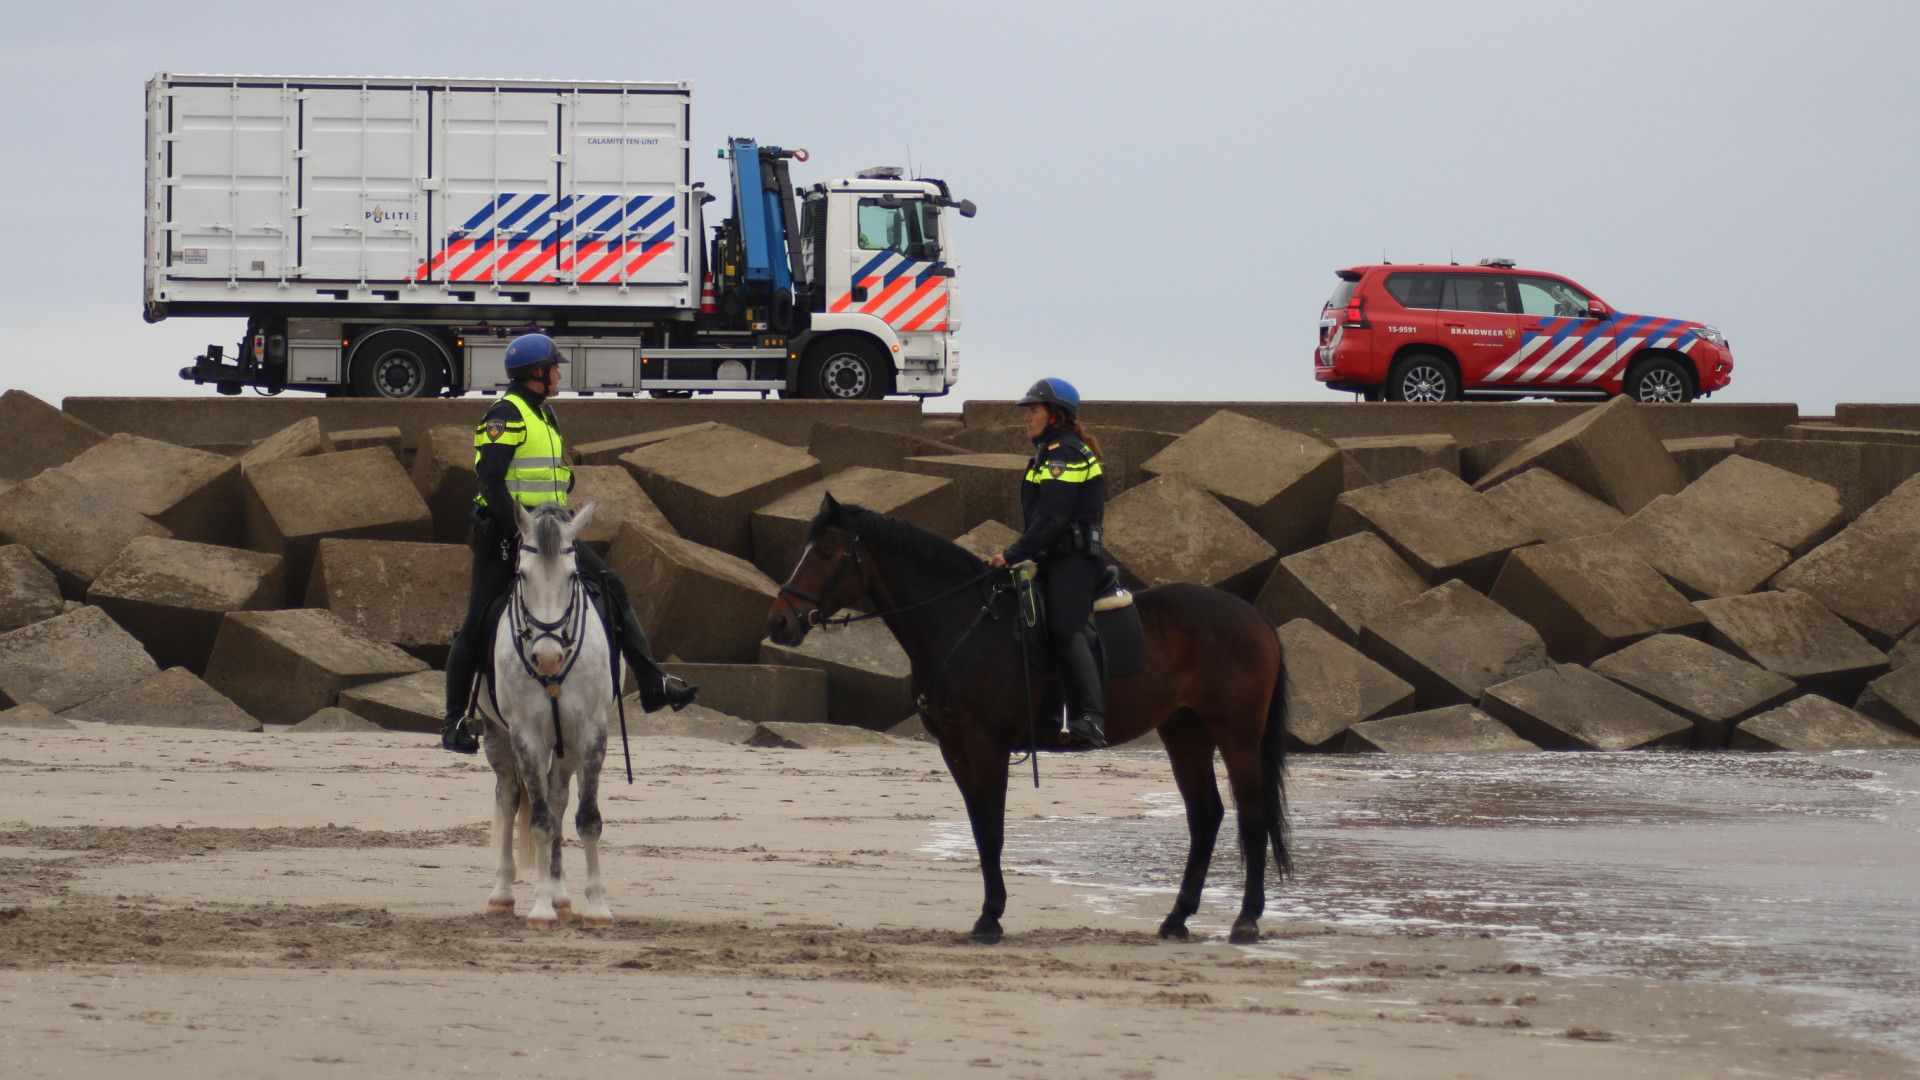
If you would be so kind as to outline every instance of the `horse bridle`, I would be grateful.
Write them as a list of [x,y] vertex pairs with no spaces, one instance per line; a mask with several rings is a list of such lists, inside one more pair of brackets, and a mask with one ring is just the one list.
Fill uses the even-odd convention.
[[[524,572],[517,571],[508,606],[508,617],[516,654],[526,674],[544,688],[548,697],[553,720],[556,756],[564,756],[565,750],[559,715],[558,700],[562,684],[579,658],[588,607],[583,580],[576,567],[571,577],[567,605],[557,619],[549,621],[539,619],[527,608],[522,587],[526,580]],[[557,675],[545,676],[537,673],[529,654],[533,647],[542,640],[552,640],[560,646],[564,662]],[[537,555],[538,549],[522,542],[520,551]],[[563,553],[573,553],[570,545]]]
[[[858,574],[864,591],[871,588],[859,556],[857,532],[840,526],[826,526],[822,531],[846,537],[846,543],[826,581],[822,584],[818,593],[802,589],[788,581],[779,587],[778,594],[795,596],[813,605],[802,621],[810,627],[827,625],[831,620],[824,613],[825,597],[831,594],[850,564]],[[838,620],[842,625],[863,619],[877,617],[877,613],[857,617],[849,616]]]

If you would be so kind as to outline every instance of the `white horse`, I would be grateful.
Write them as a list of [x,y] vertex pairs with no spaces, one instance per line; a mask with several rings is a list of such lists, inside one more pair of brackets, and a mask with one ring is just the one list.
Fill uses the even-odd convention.
[[593,516],[593,502],[572,513],[552,503],[530,512],[516,504],[521,543],[516,580],[496,627],[492,651],[493,694],[479,693],[479,710],[486,720],[486,754],[496,776],[493,837],[499,865],[487,913],[511,915],[514,909],[515,825],[519,818],[521,862],[532,867],[536,894],[526,925],[533,930],[550,931],[571,914],[572,903],[562,875],[560,822],[568,802],[570,781],[578,775],[580,800],[575,822],[587,870],[583,927],[610,928],[613,918],[601,882],[599,849],[602,821],[596,800],[617,684],[607,633],[584,591],[574,554],[577,538]]

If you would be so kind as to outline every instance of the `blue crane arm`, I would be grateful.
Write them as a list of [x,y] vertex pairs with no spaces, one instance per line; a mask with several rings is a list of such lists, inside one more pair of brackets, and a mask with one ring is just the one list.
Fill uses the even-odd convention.
[[786,242],[788,210],[782,186],[776,181],[777,171],[770,167],[788,154],[779,147],[760,147],[750,138],[729,139],[729,153],[734,186],[736,215],[740,223],[744,279],[751,283],[764,283],[776,292],[792,289],[793,282]]

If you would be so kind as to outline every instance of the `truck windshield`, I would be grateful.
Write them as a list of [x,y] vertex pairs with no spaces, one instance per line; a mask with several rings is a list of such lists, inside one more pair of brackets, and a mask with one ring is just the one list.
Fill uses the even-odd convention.
[[863,250],[895,250],[915,259],[934,260],[939,258],[934,218],[939,209],[917,199],[886,198],[882,199],[861,199],[858,208],[858,245]]

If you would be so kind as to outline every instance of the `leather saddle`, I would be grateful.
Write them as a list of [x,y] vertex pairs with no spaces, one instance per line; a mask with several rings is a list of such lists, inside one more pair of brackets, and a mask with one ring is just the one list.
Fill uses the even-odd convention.
[[[1121,585],[1118,567],[1109,564],[1095,589],[1095,596],[1087,627],[1104,680],[1137,673],[1144,664],[1144,637],[1141,622],[1131,592]],[[1038,589],[1029,582],[1030,595],[1021,597],[1022,608],[1030,606],[1035,615],[1025,640],[1027,662],[1037,671],[1051,671],[1054,666],[1046,644],[1049,639],[1045,606]]]

